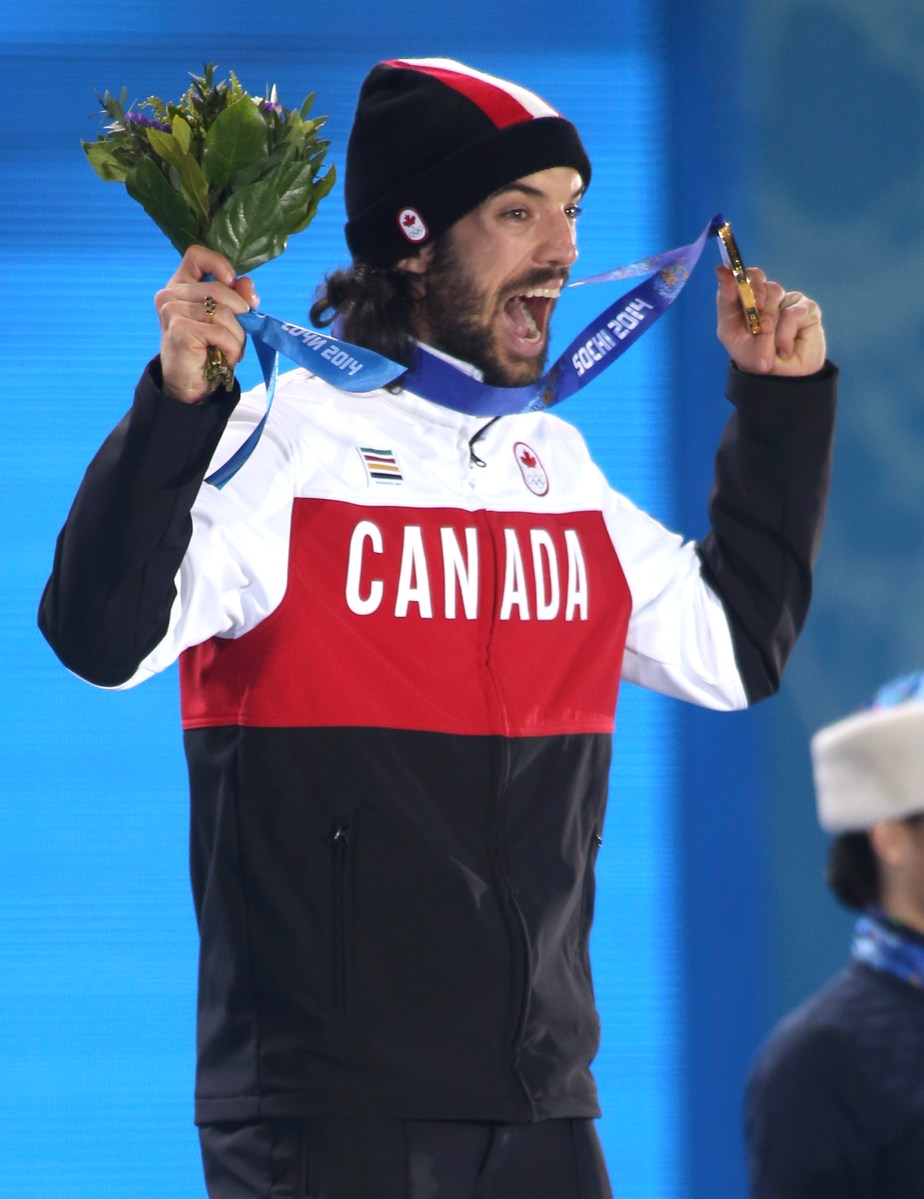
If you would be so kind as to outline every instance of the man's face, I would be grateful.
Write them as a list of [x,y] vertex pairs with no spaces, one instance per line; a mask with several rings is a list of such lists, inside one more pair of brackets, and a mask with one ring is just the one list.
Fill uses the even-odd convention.
[[924,815],[915,818],[887,821],[874,825],[867,831],[878,859],[880,879],[880,905],[887,914],[924,933]]
[[908,841],[907,852],[908,856],[907,877],[908,905],[915,918],[911,925],[924,932],[924,819],[919,818],[906,823]]
[[415,334],[423,341],[482,369],[486,383],[499,386],[522,386],[540,378],[547,358],[551,312],[576,256],[576,223],[583,186],[580,175],[571,168],[555,167],[523,177],[493,195],[453,225],[435,247],[422,278],[424,293]]

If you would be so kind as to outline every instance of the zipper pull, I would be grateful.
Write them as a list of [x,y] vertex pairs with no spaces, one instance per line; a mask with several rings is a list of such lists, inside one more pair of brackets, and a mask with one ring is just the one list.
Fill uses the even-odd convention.
[[345,848],[349,843],[349,822],[345,820],[341,820],[334,825],[329,838],[332,845],[338,848]]
[[482,438],[487,431],[500,417],[495,416],[477,431],[471,438],[468,443],[469,449],[469,460],[470,466],[475,466],[483,468],[486,466],[486,462],[475,453],[474,446],[476,442]]

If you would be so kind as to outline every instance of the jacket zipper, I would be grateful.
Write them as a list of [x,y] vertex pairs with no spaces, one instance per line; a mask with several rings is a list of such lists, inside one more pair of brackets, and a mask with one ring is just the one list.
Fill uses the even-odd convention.
[[597,856],[603,840],[599,824],[593,828],[585,870],[581,907],[581,919],[580,926],[582,936],[589,936],[591,898],[591,891],[595,889],[595,872]]
[[492,862],[501,905],[507,928],[511,954],[509,1069],[524,1102],[529,1119],[533,1117],[534,1107],[531,1094],[519,1067],[519,1049],[527,1019],[529,1006],[530,951],[528,934],[523,914],[517,901],[507,867],[500,837],[502,801],[506,768],[507,748],[502,738],[497,741],[498,772],[494,792],[492,831]]
[[332,927],[334,1004],[337,1012],[343,1015],[347,1006],[347,957],[346,946],[347,858],[350,842],[349,819],[341,817],[336,819],[329,838],[332,850]]
[[[524,917],[516,898],[503,851],[500,835],[504,788],[508,769],[508,751],[503,735],[496,739],[496,773],[492,791],[493,808],[489,831],[490,843],[489,849],[495,883],[510,945],[510,1001],[508,1010],[509,1032],[509,1072],[523,1099],[527,1118],[532,1119],[534,1114],[533,1099],[519,1067],[519,1049],[528,1016],[530,965],[529,937]],[[497,619],[496,604],[492,604],[492,616],[485,646],[485,667],[491,693],[491,705],[499,718],[503,713],[503,706],[494,679],[494,667],[491,659]],[[486,466],[486,462],[477,455],[475,447],[499,417],[495,417],[479,428],[468,443],[469,468]],[[496,534],[485,512],[482,521],[491,546],[496,588],[499,571]]]

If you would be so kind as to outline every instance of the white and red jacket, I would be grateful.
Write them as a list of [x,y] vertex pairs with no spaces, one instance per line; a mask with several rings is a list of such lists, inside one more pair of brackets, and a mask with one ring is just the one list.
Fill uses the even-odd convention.
[[772,692],[806,612],[829,478],[835,371],[790,381],[731,374],[729,395],[735,405],[719,453],[709,535],[697,546],[668,531],[609,487],[574,428],[546,412],[485,421],[403,392],[348,395],[299,370],[281,377],[271,418],[253,457],[222,491],[201,482],[210,465],[224,463],[262,413],[262,391],[189,408],[159,393],[156,363],[141,381],[134,406],[91,464],[61,536],[40,616],[41,627],[66,666],[101,686],[130,686],[180,660],[182,708],[192,796],[192,875],[201,944],[196,1110],[200,1122],[300,1115],[518,1120],[598,1114],[590,1069],[599,1038],[587,949],[593,905],[593,864],[604,815],[614,714],[620,678],[711,708],[737,709]]

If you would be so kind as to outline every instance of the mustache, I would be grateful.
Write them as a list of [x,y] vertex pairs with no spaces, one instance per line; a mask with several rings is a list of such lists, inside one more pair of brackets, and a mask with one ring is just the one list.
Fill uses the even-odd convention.
[[557,270],[538,268],[525,274],[508,286],[505,290],[505,297],[508,298],[536,288],[551,287],[564,287],[567,282],[570,273],[565,267]]

